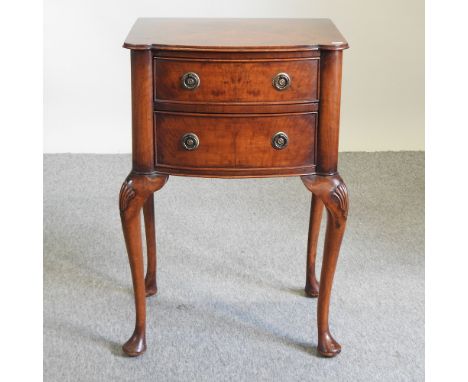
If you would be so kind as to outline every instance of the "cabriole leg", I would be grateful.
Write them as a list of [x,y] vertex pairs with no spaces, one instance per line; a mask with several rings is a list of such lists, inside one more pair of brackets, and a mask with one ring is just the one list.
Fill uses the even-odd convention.
[[143,206],[143,211],[145,227],[145,232],[147,248],[147,270],[145,280],[145,292],[147,298],[157,293],[156,271],[157,265],[156,240],[154,210],[154,198],[153,194],[150,194],[145,202]]
[[318,297],[319,293],[319,284],[316,277],[315,265],[318,241],[323,209],[324,205],[320,198],[312,195],[310,214],[309,229],[308,239],[307,256],[306,278],[305,291],[306,296],[311,297]]
[[124,182],[120,191],[119,206],[121,219],[128,255],[131,271],[134,291],[136,315],[135,328],[133,333],[129,340],[123,345],[123,351],[130,356],[136,356],[142,354],[146,349],[146,312],[145,289],[144,264],[143,260],[140,219],[140,212],[145,202],[152,193],[162,188],[166,182],[168,177],[165,175],[142,175],[131,173]]
[[329,327],[329,309],[332,285],[341,244],[345,229],[349,202],[347,189],[345,184],[339,175],[326,176],[312,175],[300,177],[307,188],[317,197],[321,199],[327,210],[327,224],[319,292],[317,315],[318,341],[318,352],[323,356],[328,357],[332,357],[338,354],[341,350],[340,344],[332,337]]

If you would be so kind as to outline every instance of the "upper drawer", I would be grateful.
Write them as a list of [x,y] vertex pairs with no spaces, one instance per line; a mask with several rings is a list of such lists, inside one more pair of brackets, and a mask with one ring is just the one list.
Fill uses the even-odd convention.
[[[154,59],[155,100],[195,102],[228,103],[238,103],[251,102],[264,103],[275,102],[279,103],[314,102],[318,100],[318,80],[319,58],[305,58],[270,60],[235,60],[162,58],[158,57]],[[184,75],[189,74],[188,79]]]

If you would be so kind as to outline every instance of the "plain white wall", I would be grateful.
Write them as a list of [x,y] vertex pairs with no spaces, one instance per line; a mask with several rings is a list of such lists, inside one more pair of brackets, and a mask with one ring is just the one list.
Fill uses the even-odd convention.
[[331,18],[349,42],[351,48],[345,51],[342,98],[341,151],[424,150],[424,0],[321,0],[229,0],[171,1],[124,0],[45,0],[44,125],[44,152],[49,153],[69,152],[84,153],[125,153],[131,151],[130,66],[129,51],[120,47],[136,17],[274,17]]

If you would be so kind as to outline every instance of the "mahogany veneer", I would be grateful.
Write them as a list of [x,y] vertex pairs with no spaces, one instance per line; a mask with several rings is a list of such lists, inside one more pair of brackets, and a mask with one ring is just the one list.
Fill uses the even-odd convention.
[[[155,101],[176,101],[212,103],[217,102],[301,102],[318,102],[318,75],[319,61],[318,57],[285,59],[276,60],[272,59],[231,60],[223,59],[179,59],[157,58],[154,62],[155,94]],[[188,92],[180,86],[180,73],[192,72],[196,72],[203,80],[197,91]],[[287,91],[280,92],[270,85],[274,75],[281,72],[287,72],[294,80],[294,85]]]
[[[310,219],[305,294],[310,297],[318,297],[317,321],[319,354],[333,358],[342,348],[331,336],[328,324],[329,308],[333,278],[347,218],[348,204],[347,189],[337,170],[341,85],[342,51],[349,46],[331,21],[326,19],[168,19],[146,18],[137,20],[123,46],[131,50],[132,84],[132,170],[122,185],[119,202],[122,223],[131,269],[135,296],[136,320],[134,333],[122,348],[131,357],[146,351],[146,297],[156,293],[156,248],[153,193],[160,189],[171,175],[235,178],[252,177],[300,176],[305,185],[313,193]],[[315,277],[315,261],[318,237],[323,207],[327,210],[327,225],[320,283]],[[140,211],[143,210],[146,234],[148,265],[145,278],[140,226]]]
[[[265,169],[270,169],[270,174],[275,168],[279,170],[286,168],[288,173],[294,173],[300,174],[313,171],[315,167],[314,160],[316,121],[316,113],[301,113],[273,115],[269,114],[195,114],[156,112],[154,120],[158,136],[156,148],[156,161],[155,166],[160,169],[167,167],[186,171],[186,175],[193,175],[192,171],[196,171],[201,175],[213,172],[219,172],[215,175],[251,176]],[[199,147],[193,151],[186,150],[180,143],[181,137],[186,133],[188,129],[198,136],[200,141]],[[287,149],[279,150],[273,150],[271,140],[274,134],[281,131],[287,131],[289,141]]]

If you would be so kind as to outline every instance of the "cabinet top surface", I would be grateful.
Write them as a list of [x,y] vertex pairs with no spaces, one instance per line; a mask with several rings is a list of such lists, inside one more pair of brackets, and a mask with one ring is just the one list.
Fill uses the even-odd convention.
[[227,51],[293,51],[316,50],[340,50],[348,48],[348,44],[331,20],[327,19],[253,19],[189,18],[138,18],[124,42],[124,48],[143,50],[149,49],[176,50]]

